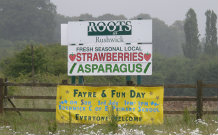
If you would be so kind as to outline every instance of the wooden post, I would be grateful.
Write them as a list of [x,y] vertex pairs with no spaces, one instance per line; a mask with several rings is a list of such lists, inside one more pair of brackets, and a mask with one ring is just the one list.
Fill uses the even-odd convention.
[[[4,95],[3,93],[4,99],[5,99],[6,96],[7,98],[8,94],[8,88],[6,84],[4,87]],[[8,80],[6,77],[4,80],[4,84],[5,84],[9,81]],[[4,104],[3,107],[4,105],[7,106],[7,100],[5,100],[4,100]]]
[[[17,109],[15,105],[11,100],[12,99],[8,98],[7,99],[10,103],[12,106],[21,117],[21,114]],[[3,97],[4,95],[3,101],[4,99],[4,98],[8,96],[8,94],[7,85],[5,85],[4,90],[4,92]],[[5,78],[4,82],[5,84],[9,81],[7,80],[9,79]]]
[[197,83],[197,104],[196,102],[197,106],[197,111],[196,118],[198,119],[202,119],[203,113],[203,102],[202,97],[203,99],[202,90],[202,84],[203,84],[201,80],[198,80]]
[[0,79],[0,114],[3,113],[3,108],[4,110],[3,106],[4,96],[4,88],[3,83],[4,85],[4,81],[1,77]]
[[62,85],[67,85],[68,83],[68,81],[66,80],[62,80]]
[[[5,86],[4,89],[4,96],[7,96],[8,95],[7,86]],[[6,79],[5,77],[4,83],[7,83],[8,81],[7,77]]]

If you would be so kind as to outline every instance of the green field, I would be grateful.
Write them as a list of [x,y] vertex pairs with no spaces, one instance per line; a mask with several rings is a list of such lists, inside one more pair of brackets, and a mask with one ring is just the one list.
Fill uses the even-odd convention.
[[131,134],[139,135],[137,134],[146,135],[158,134],[163,135],[175,135],[173,134],[182,135],[218,135],[218,120],[217,116],[213,115],[205,115],[203,120],[196,121],[194,115],[185,114],[181,115],[165,115],[164,124],[160,125],[142,125],[138,126],[134,125],[115,125],[117,124],[112,125],[108,124],[109,125],[98,125],[94,124],[90,125],[63,124],[57,124],[55,121],[55,113],[49,113],[29,112],[25,112],[27,113],[22,112],[22,116],[20,116],[15,112],[7,112],[0,115],[0,134],[3,135],[25,135],[23,134],[30,135],[44,135],[53,134],[57,135],[88,134],[96,135],[103,134],[108,134],[133,135]]

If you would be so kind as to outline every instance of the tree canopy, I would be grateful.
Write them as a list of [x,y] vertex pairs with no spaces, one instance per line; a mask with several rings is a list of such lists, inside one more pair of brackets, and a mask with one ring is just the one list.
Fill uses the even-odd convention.
[[215,55],[217,52],[217,27],[216,29],[217,18],[216,13],[215,15],[214,11],[208,10],[205,12],[206,18],[206,36],[205,49],[205,53],[212,55]]
[[184,45],[183,43],[183,51],[185,56],[189,58],[196,58],[200,50],[200,47],[199,42],[200,44],[199,37],[200,35],[199,34],[197,20],[195,11],[193,9],[189,9],[189,11],[187,12],[184,26],[185,38],[186,41]]
[[54,5],[47,1],[43,0],[1,0],[0,3],[0,19],[1,17],[0,26],[0,37],[4,39],[13,41],[22,40],[26,40],[28,41],[33,40],[39,42],[52,42],[52,41],[54,37],[54,30],[56,23],[54,19],[54,18],[56,14],[56,8]]

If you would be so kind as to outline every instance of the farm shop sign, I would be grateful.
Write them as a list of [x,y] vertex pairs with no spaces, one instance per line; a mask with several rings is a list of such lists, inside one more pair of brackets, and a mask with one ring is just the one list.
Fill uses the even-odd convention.
[[63,45],[80,44],[95,43],[99,44],[108,43],[152,43],[152,21],[150,20],[116,20],[112,21],[90,21],[72,22],[68,22],[68,24],[62,24],[61,27],[61,44]]
[[152,73],[152,46],[151,44],[141,45],[133,44],[135,45],[119,45],[119,46],[111,44],[106,44],[103,46],[98,45],[76,46],[68,46],[68,75],[70,76],[91,75],[99,76],[97,75],[151,75]]
[[61,85],[57,87],[56,113],[56,118],[57,122],[62,123],[69,123],[69,121],[73,123],[77,123],[90,124],[94,123],[97,124],[106,124],[111,121],[111,110],[114,110],[115,117],[119,124],[159,124],[163,123],[163,99],[164,87],[141,87],[121,86],[117,87],[113,86],[107,87],[101,87],[79,86],[67,86]]

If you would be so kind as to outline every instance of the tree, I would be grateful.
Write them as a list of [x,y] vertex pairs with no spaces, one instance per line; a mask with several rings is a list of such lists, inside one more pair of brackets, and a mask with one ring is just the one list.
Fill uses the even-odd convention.
[[168,56],[170,57],[174,56],[183,55],[182,48],[181,49],[181,44],[184,43],[185,39],[184,35],[184,31],[180,31],[180,30],[173,26],[169,26],[162,21],[158,19],[154,18],[153,20],[152,18],[153,26],[153,33],[152,31],[153,39],[153,48],[154,52],[157,52],[164,55],[164,56]]
[[[15,77],[20,77],[18,76],[23,75],[30,74],[31,76],[32,68],[32,55],[30,46],[27,46],[25,49],[20,52],[16,54],[12,57],[5,59],[1,64],[3,71],[6,76]],[[45,63],[47,62],[45,58],[45,56],[46,52],[44,50],[42,46],[37,46],[35,47],[34,48],[34,65],[35,73],[44,72],[45,70]]]
[[[67,52],[67,48],[66,46],[62,46],[59,44],[53,44],[45,46],[35,44],[36,43],[32,43],[30,44],[34,44],[34,64],[35,75],[50,74],[57,76],[61,74],[66,74],[67,72],[67,58],[66,60]],[[19,77],[20,75],[31,76],[32,70],[32,51],[30,46],[29,45],[20,51],[9,57],[4,59],[0,62],[0,68],[6,77]]]
[[184,45],[183,43],[183,52],[186,57],[191,58],[196,58],[200,50],[199,39],[199,34],[197,20],[195,11],[193,9],[189,9],[188,13],[187,11],[184,27],[185,37],[185,41],[186,41]]
[[215,55],[217,51],[217,27],[216,29],[217,18],[216,13],[215,15],[214,11],[208,10],[205,12],[206,18],[206,36],[205,49],[205,53],[212,55]]
[[211,27],[211,12],[212,11],[208,10],[205,12],[206,20],[206,30],[205,45],[205,50],[204,48],[205,53],[209,54],[210,53],[211,41],[211,29],[210,31]]
[[104,15],[97,17],[96,20],[126,20],[126,17],[122,15],[117,16],[112,14],[104,14]]
[[54,30],[56,23],[54,20],[54,18],[56,14],[56,8],[54,5],[47,1],[43,0],[0,0],[0,19],[1,17],[0,26],[0,37],[4,39],[14,41],[21,40],[25,40],[29,41],[32,40],[40,42],[52,42],[53,38]]
[[212,34],[211,44],[213,47],[216,54],[217,48],[217,30],[216,26],[217,22],[217,15],[213,12],[215,11],[212,11],[211,18],[211,36]]

